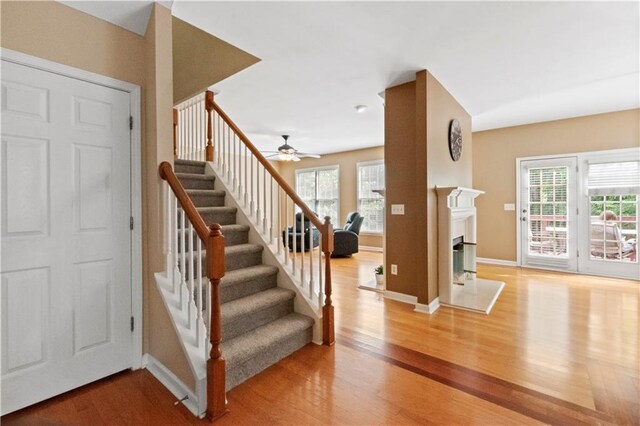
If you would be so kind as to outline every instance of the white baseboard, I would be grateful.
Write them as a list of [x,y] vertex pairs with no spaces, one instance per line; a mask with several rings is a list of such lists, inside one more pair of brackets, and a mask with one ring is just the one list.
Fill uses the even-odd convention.
[[415,308],[414,311],[423,313],[432,314],[440,307],[439,298],[440,297],[436,297],[432,302],[427,305],[418,303],[415,304]]
[[379,247],[369,246],[359,245],[358,247],[360,252],[361,251],[377,252],[381,253],[383,252],[383,248]]
[[191,413],[198,417],[202,417],[202,413],[198,413],[198,402],[193,392],[174,374],[165,366],[151,355],[147,353],[143,355],[143,366],[175,396],[178,401],[187,396],[189,397],[181,403],[191,412]]
[[417,297],[401,293],[400,293],[387,290],[383,293],[385,298],[405,303],[414,304],[414,306],[417,302]]
[[515,261],[505,260],[501,259],[483,258],[479,257],[475,260],[479,263],[498,265],[505,266],[517,266],[517,262]]

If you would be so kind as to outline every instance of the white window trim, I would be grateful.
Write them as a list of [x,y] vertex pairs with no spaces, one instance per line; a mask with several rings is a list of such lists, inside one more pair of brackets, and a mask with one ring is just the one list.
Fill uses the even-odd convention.
[[[321,166],[317,167],[305,168],[295,169],[295,182],[294,182],[296,193],[297,191],[298,174],[301,173],[315,172],[325,170],[337,170],[338,176],[338,187],[337,210],[337,214],[336,223],[332,223],[334,229],[340,227],[341,227],[340,222],[341,218],[340,217],[341,212],[340,207],[340,202],[341,196],[340,192],[341,188],[340,172],[340,168],[338,164],[334,165]],[[317,194],[317,174],[316,176],[316,196]],[[324,224],[324,217],[320,217],[321,220]]]
[[[384,165],[384,160],[377,160],[365,161],[356,163],[356,207],[359,209],[360,204],[359,203],[360,199],[359,195],[360,181],[360,176],[359,171],[360,167],[365,166],[380,165]],[[372,236],[384,236],[385,227],[385,223],[383,219],[383,229],[381,232],[365,231],[361,231],[359,235]],[[384,216],[384,209],[383,214]]]

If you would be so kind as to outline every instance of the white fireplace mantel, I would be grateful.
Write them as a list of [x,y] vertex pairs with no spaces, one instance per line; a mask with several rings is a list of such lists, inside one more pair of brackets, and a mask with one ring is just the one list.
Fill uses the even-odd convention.
[[[477,243],[475,198],[485,193],[478,190],[460,187],[437,187],[438,203],[438,279],[439,299],[441,304],[480,312],[489,313],[503,288],[505,283],[476,278],[475,246]],[[454,281],[454,257],[453,242],[461,237],[469,247],[464,249],[465,263],[464,268],[475,272],[471,273],[465,273],[462,279],[457,275]],[[467,250],[473,250],[471,256],[467,256]]]

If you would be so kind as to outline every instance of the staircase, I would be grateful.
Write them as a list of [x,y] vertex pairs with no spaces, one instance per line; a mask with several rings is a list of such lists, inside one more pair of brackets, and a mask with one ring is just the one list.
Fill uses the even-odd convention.
[[226,273],[220,284],[222,328],[222,340],[221,349],[226,361],[226,391],[231,389],[310,342],[312,338],[313,318],[294,312],[295,291],[277,287],[278,267],[262,264],[263,245],[248,243],[249,226],[236,223],[237,208],[225,206],[226,191],[214,189],[215,176],[205,174],[205,162],[186,160],[175,160],[175,173],[194,204],[207,224],[219,223],[225,239],[225,255]]
[[227,412],[226,392],[312,341],[330,346],[335,342],[331,293],[331,253],[333,249],[333,229],[328,216],[322,221],[303,201],[235,124],[214,101],[212,92],[208,91],[185,102],[173,110],[175,170],[167,161],[159,165],[159,176],[166,182],[163,220],[165,271],[155,274],[156,284],[192,372],[195,388],[190,390],[171,371],[156,363],[156,375],[193,414],[214,420]]

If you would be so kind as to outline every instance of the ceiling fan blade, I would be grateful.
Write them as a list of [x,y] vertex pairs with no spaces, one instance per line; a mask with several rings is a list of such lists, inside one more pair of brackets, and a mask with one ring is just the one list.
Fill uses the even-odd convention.
[[266,155],[265,158],[267,159],[271,158],[276,157],[280,154],[276,152],[277,153],[269,154],[271,155]]
[[296,152],[296,156],[297,155],[301,157],[315,158],[319,158],[322,157],[318,154],[308,153]]
[[292,161],[297,162],[301,161],[300,158],[296,155],[294,155],[292,159]]
[[263,154],[277,154],[280,152],[278,151],[259,151]]

